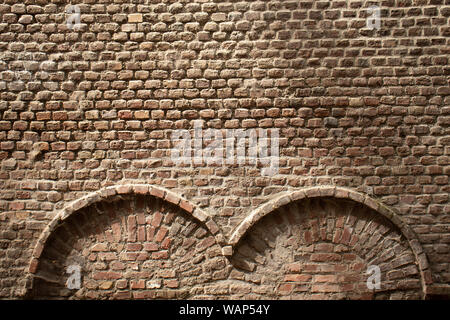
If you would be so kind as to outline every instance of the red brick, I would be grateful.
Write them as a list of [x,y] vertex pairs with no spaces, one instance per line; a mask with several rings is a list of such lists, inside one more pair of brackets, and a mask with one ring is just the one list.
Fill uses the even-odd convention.
[[161,222],[163,217],[161,213],[160,212],[156,212],[153,216],[153,218],[151,222],[151,225],[155,227],[159,227],[159,226]]
[[322,262],[326,262],[339,261],[343,258],[338,254],[330,253],[315,253],[311,255],[311,261]]
[[294,274],[296,275],[290,274],[292,275],[287,275],[284,277],[284,281],[291,282],[307,282],[311,280],[312,276],[310,275],[306,275]]
[[155,237],[155,241],[157,242],[161,242],[164,238],[167,233],[168,230],[164,227],[161,227],[158,231]]
[[164,250],[165,251],[161,251],[153,252],[152,255],[152,259],[157,259],[155,260],[162,259],[168,259],[169,256],[168,251]]
[[130,288],[133,289],[145,289],[145,280],[141,280],[143,279],[139,280],[131,280],[130,283]]
[[314,282],[319,282],[319,283],[323,282],[332,283],[337,281],[337,276],[335,275],[315,275],[314,278]]
[[282,294],[287,294],[291,292],[294,288],[294,284],[288,283],[284,283],[286,284],[282,284],[279,286],[277,291],[281,293]]
[[109,280],[120,279],[122,276],[122,274],[115,272],[97,272],[93,274],[93,279],[98,280]]
[[157,244],[155,243],[145,243],[144,246],[144,250],[151,251],[157,251],[159,248]]

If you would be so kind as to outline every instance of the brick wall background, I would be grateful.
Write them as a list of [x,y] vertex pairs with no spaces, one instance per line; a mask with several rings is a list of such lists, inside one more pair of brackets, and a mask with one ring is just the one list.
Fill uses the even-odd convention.
[[[322,1],[233,1],[83,0],[70,2],[62,0],[0,0],[0,297],[153,298],[253,298],[419,298],[450,294],[449,167],[449,27],[450,0]],[[193,129],[193,120],[203,120],[203,127],[220,129],[280,129],[280,169],[275,176],[261,176],[261,169],[249,164],[224,166],[203,164],[175,165],[170,156],[173,129]],[[83,267],[83,287],[78,291],[65,288],[65,268],[75,261]],[[382,288],[373,292],[365,287],[367,266],[377,264],[382,270]],[[373,4],[381,7],[381,29],[366,28],[367,8]],[[79,5],[82,25],[68,29],[65,11],[68,4]]]

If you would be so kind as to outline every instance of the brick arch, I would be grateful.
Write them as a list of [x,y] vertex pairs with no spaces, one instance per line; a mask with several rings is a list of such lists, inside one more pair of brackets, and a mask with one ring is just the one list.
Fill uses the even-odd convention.
[[[398,228],[390,221],[363,204],[347,199],[338,199],[330,197],[313,197],[299,201],[295,201],[275,209],[273,213],[262,217],[245,235],[237,244],[230,262],[241,272],[240,276],[249,282],[257,282],[263,290],[265,298],[322,299],[416,299],[424,295],[422,276],[417,261],[408,241]],[[368,266],[377,265],[381,271],[381,288],[371,291],[366,284]]]
[[65,222],[78,212],[88,209],[95,204],[111,202],[125,198],[130,199],[134,197],[153,197],[174,206],[180,211],[191,217],[193,221],[202,226],[214,239],[214,243],[221,247],[224,243],[224,238],[217,225],[208,214],[194,204],[173,192],[161,187],[142,184],[128,184],[126,185],[110,186],[89,194],[81,198],[74,201],[58,212],[54,219],[50,222],[42,233],[34,248],[31,260],[28,267],[27,286],[31,289],[33,279],[38,269],[41,256],[51,235]]
[[268,215],[273,213],[287,205],[307,199],[323,198],[346,199],[360,204],[372,210],[372,213],[385,219],[398,229],[401,235],[404,236],[413,253],[420,272],[423,294],[426,294],[428,285],[432,284],[432,279],[427,257],[416,235],[408,225],[398,216],[396,212],[385,205],[368,196],[350,189],[336,186],[320,186],[306,188],[283,194],[251,212],[234,230],[231,235],[228,242],[233,247],[233,251],[249,231],[262,219]]

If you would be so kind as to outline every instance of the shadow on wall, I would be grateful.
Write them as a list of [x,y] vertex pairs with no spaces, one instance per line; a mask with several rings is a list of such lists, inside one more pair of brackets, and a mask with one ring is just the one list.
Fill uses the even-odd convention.
[[[151,196],[126,195],[115,201],[102,201],[81,209],[66,219],[49,237],[39,260],[39,264],[27,297],[37,299],[198,299],[202,298],[217,299],[287,299],[420,299],[422,290],[420,275],[413,253],[399,230],[386,219],[367,207],[353,201],[326,197],[299,201],[284,206],[263,218],[251,228],[236,246],[232,257],[228,259],[222,255],[222,249],[208,229],[199,221],[180,208],[164,200]],[[368,289],[369,266],[376,266],[380,269],[379,288]]]

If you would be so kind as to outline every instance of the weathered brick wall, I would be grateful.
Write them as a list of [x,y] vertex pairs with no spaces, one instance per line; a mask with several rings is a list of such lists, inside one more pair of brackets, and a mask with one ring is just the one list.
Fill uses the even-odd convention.
[[[450,293],[449,167],[449,70],[450,0],[320,1],[233,1],[25,0],[0,0],[0,297],[157,298],[189,297],[282,298],[413,298]],[[176,165],[171,157],[173,129],[193,129],[195,120],[203,120],[203,129],[280,129],[280,166],[277,175],[263,176],[260,169],[248,163],[220,165],[196,164]],[[78,292],[64,288],[66,266],[76,261],[83,267],[83,288]],[[382,289],[372,292],[365,287],[367,266],[377,264],[382,270]],[[373,4],[381,7],[381,29],[367,29],[367,8]],[[69,29],[65,12],[67,5],[79,5],[82,25]]]

